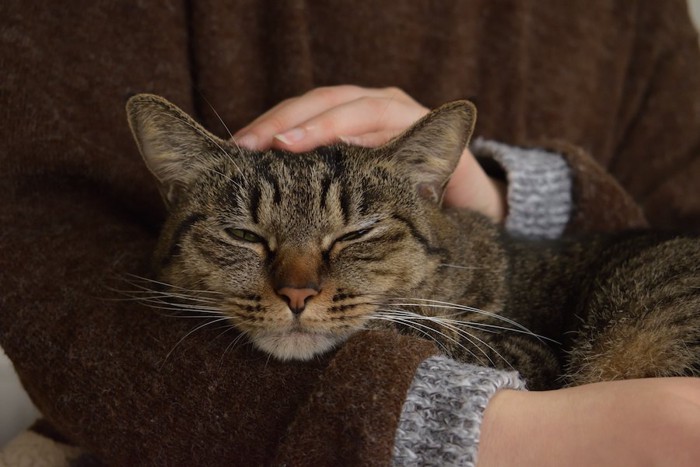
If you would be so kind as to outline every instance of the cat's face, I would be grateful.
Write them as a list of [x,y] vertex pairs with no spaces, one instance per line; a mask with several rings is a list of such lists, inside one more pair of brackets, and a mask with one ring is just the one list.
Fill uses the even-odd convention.
[[158,180],[170,213],[160,239],[155,260],[162,281],[215,299],[217,311],[223,314],[260,349],[280,359],[307,359],[328,350],[378,317],[374,314],[387,297],[405,296],[422,287],[440,262],[439,245],[434,245],[426,211],[437,209],[442,189],[472,131],[473,107],[466,103],[456,103],[436,111],[399,138],[377,150],[336,145],[300,155],[270,151],[263,153],[242,150],[209,134],[178,109],[157,96],[138,95],[128,103],[130,123],[147,164]]

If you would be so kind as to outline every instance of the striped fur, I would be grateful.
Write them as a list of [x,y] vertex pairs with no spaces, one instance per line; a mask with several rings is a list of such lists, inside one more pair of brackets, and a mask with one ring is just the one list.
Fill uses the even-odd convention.
[[379,149],[337,145],[302,154],[248,151],[213,136],[176,107],[155,95],[138,95],[127,106],[130,124],[148,167],[154,173],[170,211],[153,259],[159,281],[170,286],[171,298],[191,304],[187,309],[225,318],[257,348],[279,359],[308,359],[333,348],[358,330],[389,326],[434,339],[445,352],[462,360],[522,371],[532,388],[628,377],[698,373],[700,357],[700,249],[695,239],[643,234],[552,242],[530,242],[512,239],[477,213],[440,207],[441,192],[472,132],[475,108],[467,102],[454,102],[434,111],[401,136]]

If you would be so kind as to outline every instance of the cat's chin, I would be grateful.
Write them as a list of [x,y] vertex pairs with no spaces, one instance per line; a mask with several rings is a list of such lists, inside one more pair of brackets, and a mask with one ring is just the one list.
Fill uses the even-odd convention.
[[329,335],[294,331],[284,333],[264,334],[253,337],[252,341],[257,348],[267,353],[280,360],[309,360],[315,356],[327,352],[343,340],[337,336],[333,336]]

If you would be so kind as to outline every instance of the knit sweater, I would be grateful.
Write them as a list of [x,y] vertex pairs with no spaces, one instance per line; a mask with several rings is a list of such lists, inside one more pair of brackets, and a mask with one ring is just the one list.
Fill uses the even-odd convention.
[[[0,178],[0,310],[0,340],[32,398],[50,423],[71,440],[110,464],[232,465],[236,464],[339,465],[385,465],[408,454],[394,448],[405,408],[422,386],[413,383],[417,375],[441,372],[437,347],[419,338],[388,332],[361,332],[321,359],[300,363],[271,362],[243,346],[226,351],[229,342],[205,331],[193,333],[165,358],[191,326],[131,303],[105,301],[107,287],[128,272],[143,274],[163,213],[158,194],[133,145],[123,114],[124,99],[135,91],[163,94],[223,136],[218,120],[203,98],[212,103],[229,128],[237,129],[279,101],[318,86],[346,83],[377,87],[396,85],[430,108],[456,98],[473,98],[479,109],[477,135],[512,146],[560,154],[571,173],[572,211],[563,233],[614,230],[645,225],[644,214],[656,227],[699,227],[700,63],[696,36],[681,0],[663,2],[583,0],[579,2],[474,0],[435,2],[395,1],[379,7],[376,2],[261,2],[249,0],[143,3],[73,0],[55,11],[37,3],[10,0],[0,3]],[[532,221],[522,220],[528,229],[550,231],[550,225]],[[471,401],[456,391],[449,397]]]

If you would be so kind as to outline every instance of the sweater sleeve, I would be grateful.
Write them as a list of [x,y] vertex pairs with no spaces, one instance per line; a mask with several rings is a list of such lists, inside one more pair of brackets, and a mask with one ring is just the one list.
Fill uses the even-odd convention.
[[517,373],[460,363],[446,357],[437,355],[424,360],[418,368],[403,406],[395,439],[393,465],[446,465],[475,466],[482,419],[488,402],[499,389],[525,389],[524,383]]
[[571,216],[572,204],[572,184],[570,167],[559,154],[540,149],[531,149],[521,148],[483,139],[476,139],[471,148],[476,157],[481,160],[488,158],[496,162],[505,173],[508,187],[507,197],[508,213],[505,222],[506,229],[512,234],[538,238],[557,238],[562,234]]

